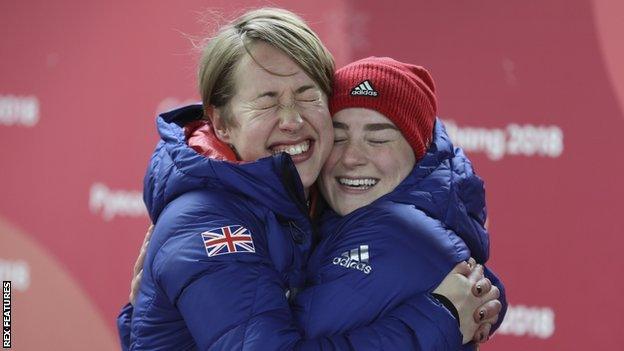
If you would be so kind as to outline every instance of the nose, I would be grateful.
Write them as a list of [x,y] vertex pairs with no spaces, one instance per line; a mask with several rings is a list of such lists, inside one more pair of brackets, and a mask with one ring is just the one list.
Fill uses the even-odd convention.
[[303,119],[295,107],[285,107],[280,110],[279,114],[279,127],[283,132],[290,133],[294,133],[300,130],[304,123]]
[[367,156],[363,146],[353,142],[349,142],[344,148],[343,155],[342,153],[341,161],[344,166],[349,168],[353,168],[367,164]]

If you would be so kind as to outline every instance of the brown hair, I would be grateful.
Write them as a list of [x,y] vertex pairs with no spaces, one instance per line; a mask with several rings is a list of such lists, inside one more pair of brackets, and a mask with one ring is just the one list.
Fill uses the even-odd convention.
[[256,41],[262,41],[269,44],[282,51],[303,69],[306,74],[314,81],[328,97],[331,93],[334,64],[333,58],[317,36],[300,17],[286,10],[274,8],[261,8],[246,13],[221,28],[215,37],[208,41],[203,51],[199,67],[199,88],[204,108],[212,105],[217,108],[225,107],[235,93],[234,80],[234,73],[236,65],[244,54],[249,52],[248,46]]

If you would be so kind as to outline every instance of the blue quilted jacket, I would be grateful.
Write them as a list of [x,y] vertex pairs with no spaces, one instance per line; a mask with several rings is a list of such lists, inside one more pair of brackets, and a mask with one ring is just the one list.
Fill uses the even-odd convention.
[[[201,105],[192,105],[163,114],[157,120],[161,139],[153,155],[145,178],[144,199],[155,227],[145,260],[143,278],[135,306],[126,305],[117,320],[123,349],[136,350],[353,350],[453,350],[461,338],[456,322],[448,311],[434,299],[424,294],[411,297],[373,322],[339,334],[328,334],[306,339],[307,332],[298,324],[289,302],[303,286],[305,266],[310,251],[313,231],[303,199],[303,190],[295,168],[288,155],[282,154],[247,163],[235,163],[202,156],[187,145],[183,126],[201,117]],[[330,311],[325,319],[340,317]],[[351,318],[360,319],[357,312]]]
[[[489,255],[489,238],[484,226],[486,215],[484,186],[482,181],[473,171],[471,164],[461,149],[454,149],[441,122],[437,121],[432,145],[407,178],[392,192],[380,198],[371,204],[342,217],[330,210],[325,211],[321,224],[322,239],[310,257],[306,274],[312,287],[298,295],[295,309],[300,324],[309,338],[340,333],[368,324],[396,308],[400,303],[414,295],[431,293],[454,266],[472,256],[480,263],[485,263]],[[503,285],[490,270],[485,273],[501,290],[504,307],[499,319],[501,323],[507,307]],[[457,340],[443,333],[440,340],[451,349],[458,349]],[[371,335],[370,342],[382,348],[383,336]],[[417,340],[423,349],[436,348],[427,339]],[[435,324],[443,325],[438,319]]]

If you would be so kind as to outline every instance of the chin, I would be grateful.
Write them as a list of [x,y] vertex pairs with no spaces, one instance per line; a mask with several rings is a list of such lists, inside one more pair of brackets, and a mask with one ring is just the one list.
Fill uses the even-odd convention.
[[308,180],[304,177],[302,178],[301,179],[302,185],[304,189],[305,190],[309,189],[312,185],[313,183],[314,185],[314,180]]
[[302,174],[300,171],[299,175],[302,185],[304,189],[305,190],[309,189],[314,183],[316,181],[316,177],[314,177],[305,173]]
[[364,206],[359,206],[352,204],[339,204],[335,206],[332,206],[332,208],[335,208],[337,213],[342,216],[345,216],[358,209]]
[[304,166],[299,169],[299,167],[296,167],[300,177],[300,179],[304,188],[307,189],[313,185],[316,181],[320,172],[320,170],[319,170],[315,172],[310,171],[310,169],[312,165],[307,166],[309,167]]

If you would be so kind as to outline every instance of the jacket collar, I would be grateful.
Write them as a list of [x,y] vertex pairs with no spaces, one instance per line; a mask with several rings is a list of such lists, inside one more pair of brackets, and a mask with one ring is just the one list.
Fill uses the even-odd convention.
[[[219,188],[229,193],[249,198],[262,204],[277,214],[286,218],[295,219],[305,215],[305,204],[303,204],[303,187],[295,167],[289,156],[283,153],[263,158],[253,162],[236,162],[234,154],[227,146],[216,138],[209,123],[202,120],[203,110],[200,104],[186,106],[161,114],[157,119],[157,125],[161,140],[153,156],[145,178],[144,199],[154,222],[166,204],[183,193],[202,188]],[[191,147],[186,143],[191,140]]]

